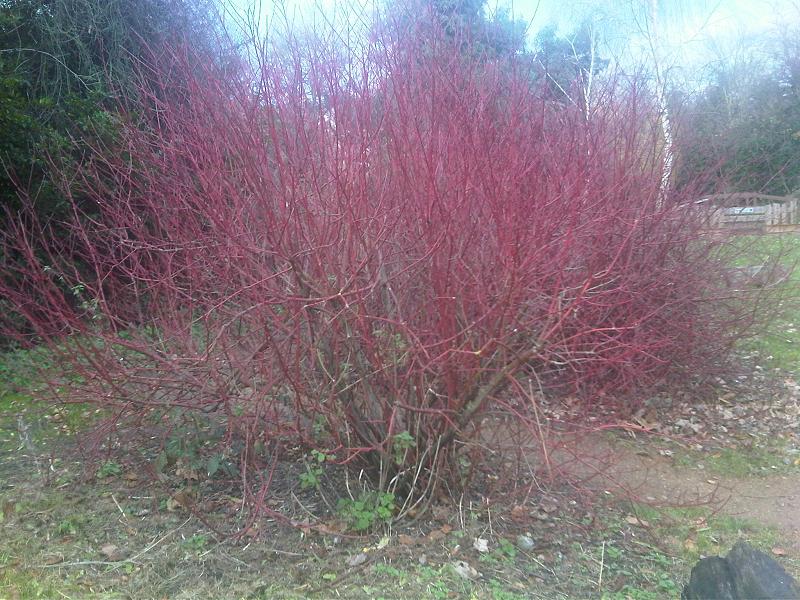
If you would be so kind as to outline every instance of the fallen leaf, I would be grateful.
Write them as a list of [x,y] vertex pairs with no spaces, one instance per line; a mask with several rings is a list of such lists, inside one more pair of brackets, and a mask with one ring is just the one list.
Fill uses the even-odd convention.
[[478,578],[480,575],[480,573],[465,561],[459,561],[451,562],[451,566],[458,576],[468,580]]
[[473,548],[479,552],[483,553],[488,552],[489,548],[488,547],[488,540],[481,538],[474,538],[473,544]]
[[351,557],[347,561],[348,566],[353,567],[361,565],[367,561],[367,554],[362,552]]
[[438,529],[432,531],[428,533],[426,537],[428,541],[432,542],[440,540],[444,538],[446,534]]
[[100,552],[110,561],[117,561],[121,558],[121,554],[117,546],[113,544],[105,544],[100,548]]
[[167,510],[172,511],[176,511],[178,508],[189,509],[192,504],[191,498],[187,492],[183,491],[180,491],[175,493],[172,497],[167,500]]
[[452,530],[452,526],[448,525],[450,524],[445,524],[440,528],[443,533],[446,534],[450,533]]
[[412,546],[416,544],[417,540],[409,535],[404,534],[400,534],[398,537],[398,542],[402,545],[408,546]]
[[697,550],[697,546],[695,542],[691,539],[686,539],[688,540],[685,540],[683,545],[686,550],[688,551],[692,551],[692,552]]
[[779,547],[775,547],[771,549],[772,553],[776,556],[785,556],[788,552],[784,549]]
[[511,511],[511,518],[516,521],[526,521],[528,514],[528,512],[525,506],[521,505],[515,505]]
[[59,554],[51,554],[53,555],[48,555],[44,557],[44,561],[43,561],[45,565],[53,565],[61,563],[64,559],[63,555]]
[[634,515],[628,515],[625,519],[626,522],[631,525],[646,527],[644,528],[650,527],[650,523],[648,521],[640,519]]

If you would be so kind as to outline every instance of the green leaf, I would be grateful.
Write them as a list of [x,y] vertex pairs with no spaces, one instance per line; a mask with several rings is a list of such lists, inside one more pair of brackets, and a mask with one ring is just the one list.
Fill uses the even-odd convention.
[[207,467],[207,471],[208,477],[213,477],[219,470],[224,460],[224,456],[222,454],[218,454],[213,456],[208,460]]

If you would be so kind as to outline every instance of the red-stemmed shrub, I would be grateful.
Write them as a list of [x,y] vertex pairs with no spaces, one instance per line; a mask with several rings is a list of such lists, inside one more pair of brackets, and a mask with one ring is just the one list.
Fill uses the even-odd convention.
[[[469,52],[469,40],[453,39],[424,19],[373,28],[368,39],[349,47],[317,37],[304,44],[290,35],[251,54],[256,66],[245,74],[198,67],[187,48],[161,49],[147,64],[136,112],[123,113],[114,147],[96,148],[79,173],[59,173],[66,197],[76,199],[67,239],[57,239],[27,211],[3,235],[2,291],[16,311],[8,324],[23,319],[82,377],[69,388],[70,397],[106,408],[108,426],[171,414],[208,415],[227,428],[223,444],[238,443],[244,488],[250,493],[253,474],[261,478],[261,503],[271,476],[258,466],[290,446],[319,449],[338,463],[364,466],[380,488],[400,495],[404,510],[458,480],[455,457],[488,411],[501,405],[525,420],[534,389],[578,393],[590,410],[676,373],[695,376],[723,357],[745,325],[726,298],[715,242],[702,235],[692,187],[672,189],[662,183],[663,143],[654,100],[636,81],[606,80],[588,110],[551,101],[532,79],[523,59]],[[163,94],[153,82],[179,72],[187,79],[184,93]]]

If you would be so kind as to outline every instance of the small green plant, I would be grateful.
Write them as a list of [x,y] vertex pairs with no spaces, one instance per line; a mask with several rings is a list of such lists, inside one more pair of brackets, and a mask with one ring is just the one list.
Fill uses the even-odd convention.
[[366,531],[382,523],[386,523],[390,521],[396,509],[395,498],[391,493],[364,492],[358,499],[343,498],[339,500],[338,506],[339,514],[352,530],[359,531]]
[[302,489],[311,489],[319,486],[323,473],[323,464],[327,461],[333,460],[335,456],[326,454],[315,449],[310,451],[310,460],[307,460],[305,466],[305,472],[299,475],[300,485]]
[[207,535],[203,534],[196,534],[183,541],[182,547],[188,551],[193,553],[198,554],[204,551],[208,545],[209,539]]
[[384,575],[398,580],[405,581],[406,577],[406,573],[395,567],[391,565],[383,563],[379,563],[374,566],[374,573],[377,575]]
[[514,544],[509,539],[502,538],[499,542],[499,551],[506,557],[510,560],[515,559],[517,554],[517,550]]
[[79,522],[77,518],[73,516],[69,516],[60,521],[56,527],[56,534],[63,537],[76,534],[79,526]]
[[100,466],[96,472],[96,476],[100,479],[108,478],[118,476],[122,473],[122,467],[117,463],[113,461],[107,461]]
[[500,581],[496,579],[489,580],[489,587],[493,600],[522,600],[524,596],[506,590]]
[[407,431],[403,431],[394,435],[392,442],[392,451],[394,460],[396,464],[401,465],[404,463],[404,459],[407,451],[415,446],[416,444],[414,437]]
[[220,431],[201,419],[197,419],[191,427],[182,427],[176,430],[167,440],[162,450],[155,458],[154,465],[157,472],[164,473],[169,467],[180,466],[187,472],[198,474],[203,473],[210,478],[222,473],[232,476],[238,475],[238,469],[235,463],[230,459],[230,449],[208,455],[209,450],[219,442],[221,435]]

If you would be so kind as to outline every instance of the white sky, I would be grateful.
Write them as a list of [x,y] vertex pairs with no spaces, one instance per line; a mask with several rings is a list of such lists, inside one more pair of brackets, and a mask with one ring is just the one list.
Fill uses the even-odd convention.
[[[488,11],[507,6],[515,17],[530,22],[530,38],[543,27],[554,23],[562,33],[570,33],[587,15],[592,15],[606,42],[605,56],[614,56],[620,63],[637,62],[649,49],[644,36],[639,32],[652,24],[652,7],[657,6],[656,19],[660,59],[688,80],[701,67],[734,51],[740,52],[749,47],[748,38],[784,25],[800,22],[800,0],[488,0]],[[375,0],[226,0],[243,7],[257,2],[262,14],[268,14],[280,5],[287,14],[302,18],[320,12],[330,16],[337,12],[341,18],[344,6],[360,6],[368,11]],[[355,21],[355,15],[348,14],[348,20]]]

